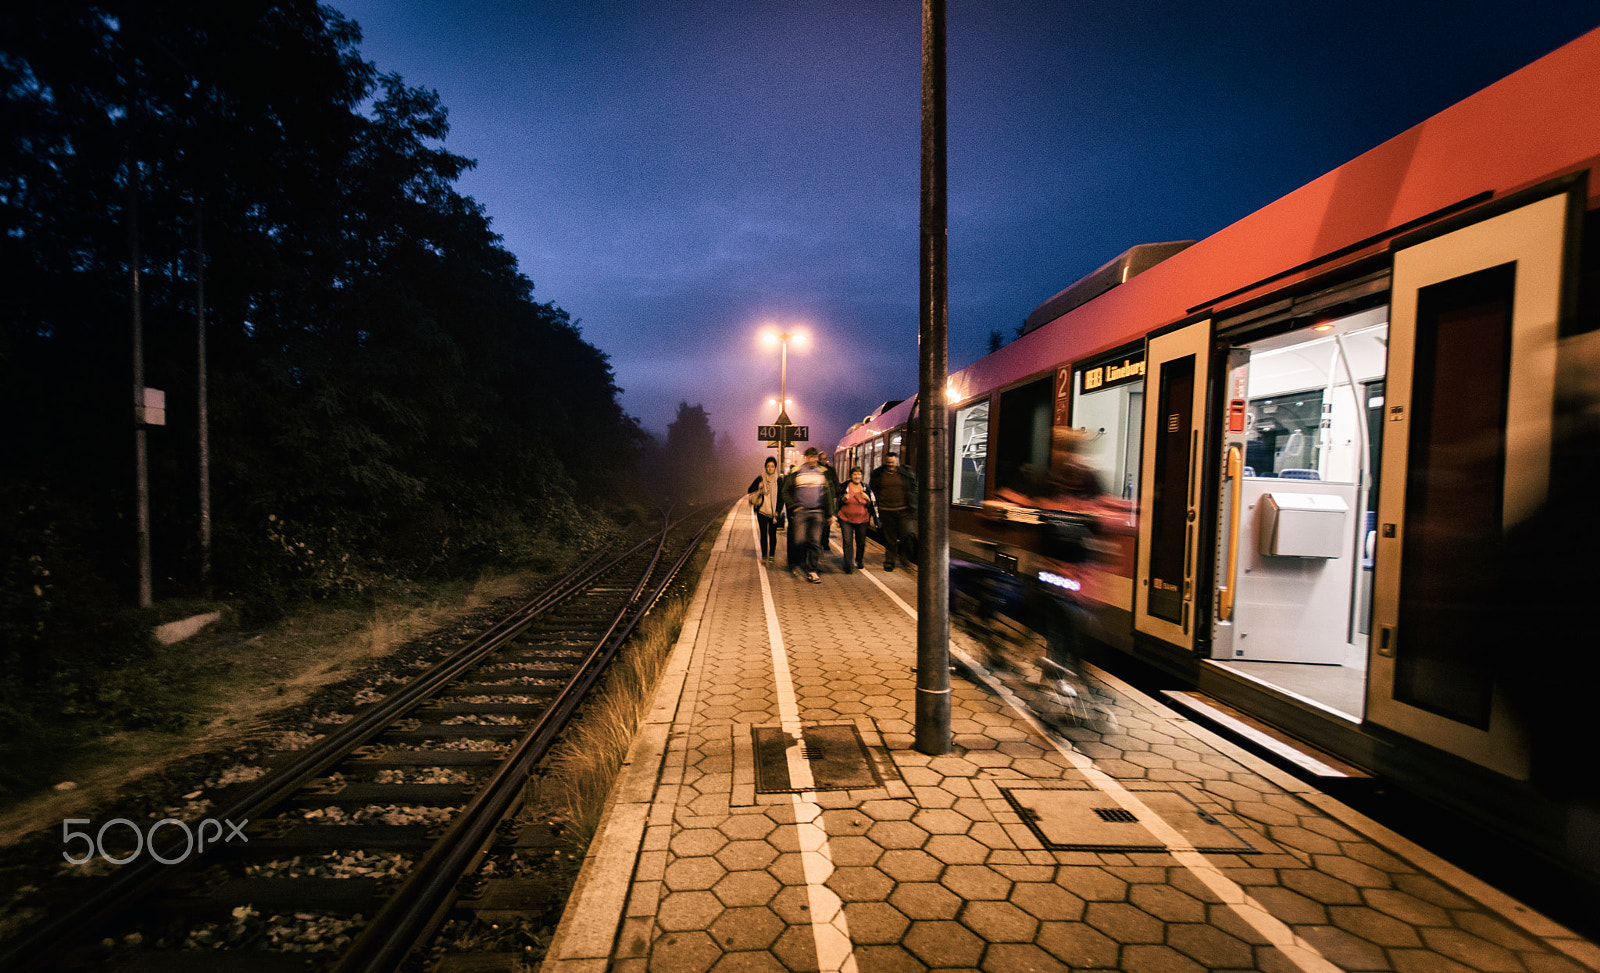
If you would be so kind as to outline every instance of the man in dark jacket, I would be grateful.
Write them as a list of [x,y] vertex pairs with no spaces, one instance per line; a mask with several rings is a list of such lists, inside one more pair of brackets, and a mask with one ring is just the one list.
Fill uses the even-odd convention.
[[[836,501],[835,511],[843,495],[842,486],[835,469],[831,464],[827,455],[819,450],[818,459],[818,466],[828,479],[830,488]],[[824,521],[819,550],[821,554],[825,554],[829,551],[831,543],[831,529],[834,518],[830,517]]]
[[888,452],[883,465],[873,470],[870,487],[876,497],[885,550],[885,570],[893,571],[897,563],[906,563],[910,558],[900,549],[904,541],[909,549],[909,538],[915,533],[918,497],[916,478],[911,471],[900,467],[898,454]]
[[805,450],[805,462],[784,478],[780,493],[783,504],[789,512],[789,529],[793,533],[797,551],[803,558],[808,580],[813,583],[820,583],[818,570],[820,553],[819,547],[824,523],[836,513],[836,497],[829,478],[818,465],[819,452],[814,448]]

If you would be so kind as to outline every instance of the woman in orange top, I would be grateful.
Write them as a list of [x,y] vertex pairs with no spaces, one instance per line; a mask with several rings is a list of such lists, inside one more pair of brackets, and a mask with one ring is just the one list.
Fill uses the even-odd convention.
[[840,524],[845,573],[851,573],[854,568],[863,568],[863,560],[867,525],[875,516],[875,501],[871,491],[863,481],[864,474],[862,468],[856,467],[850,471],[850,479],[843,489],[837,518]]

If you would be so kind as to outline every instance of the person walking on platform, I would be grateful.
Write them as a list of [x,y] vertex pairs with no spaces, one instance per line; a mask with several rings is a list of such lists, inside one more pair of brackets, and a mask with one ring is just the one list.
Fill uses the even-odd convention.
[[863,567],[867,525],[874,519],[874,499],[870,489],[865,485],[863,470],[859,467],[853,467],[850,472],[849,480],[844,486],[840,499],[838,518],[840,523],[844,568],[846,574]]
[[747,491],[753,506],[760,532],[761,556],[769,563],[774,560],[778,541],[777,535],[781,512],[779,497],[780,480],[776,458],[768,457],[765,462],[764,472],[753,480]]
[[[826,454],[819,451],[818,460],[818,465],[828,480],[836,500],[842,502],[842,487],[836,471],[830,462]],[[822,534],[819,547],[820,554],[825,554],[831,549],[831,531],[833,523],[833,517],[824,520]]]
[[824,521],[835,515],[836,501],[830,481],[818,465],[818,451],[814,448],[807,448],[804,461],[793,473],[784,478],[781,490],[782,503],[789,512],[789,530],[793,533],[796,552],[803,561],[807,578],[811,583],[821,583],[818,573],[819,545]]
[[901,550],[902,543],[914,532],[917,515],[917,486],[915,476],[911,471],[900,467],[898,454],[891,452],[886,455],[884,463],[873,471],[869,487],[875,497],[881,525],[885,550],[885,570],[893,571],[898,561],[902,563],[911,560]]

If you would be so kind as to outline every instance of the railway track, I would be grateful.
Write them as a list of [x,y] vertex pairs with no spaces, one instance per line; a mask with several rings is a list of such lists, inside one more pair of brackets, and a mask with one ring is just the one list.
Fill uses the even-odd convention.
[[[144,827],[126,819],[63,824],[64,857],[111,869],[94,887],[0,951],[0,969],[277,971],[322,970],[354,973],[422,967],[417,957],[465,893],[480,907],[503,906],[535,913],[553,906],[539,897],[557,894],[536,882],[476,874],[492,847],[536,849],[553,843],[549,834],[519,835],[509,823],[522,805],[529,781],[630,634],[670,586],[708,529],[717,522],[714,509],[700,511],[626,550],[592,554],[508,617],[303,749],[279,755],[268,773],[215,797],[215,810],[198,822],[166,819]],[[492,959],[456,956],[455,968],[488,969]]]

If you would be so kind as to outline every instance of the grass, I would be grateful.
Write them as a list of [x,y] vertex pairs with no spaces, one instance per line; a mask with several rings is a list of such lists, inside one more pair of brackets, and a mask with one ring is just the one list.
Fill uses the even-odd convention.
[[531,572],[487,573],[474,580],[392,592],[376,604],[309,607],[256,632],[242,632],[225,624],[182,642],[156,648],[150,658],[116,676],[116,690],[155,713],[170,715],[151,729],[123,730],[68,741],[48,727],[38,727],[41,744],[8,748],[7,761],[32,761],[33,767],[12,767],[15,775],[45,782],[0,808],[0,847],[7,847],[113,797],[121,787],[177,759],[232,745],[264,727],[272,713],[305,702],[318,688],[343,679],[410,640],[448,624],[496,600],[525,591],[537,576]]
[[542,814],[564,822],[564,834],[572,843],[575,857],[580,858],[597,831],[609,795],[635,737],[649,709],[655,687],[665,666],[687,607],[687,599],[677,599],[657,608],[607,670],[598,699],[584,707],[580,720],[568,730],[547,763],[548,772],[539,786],[538,806]]
[[[530,809],[537,815],[563,824],[563,834],[572,846],[572,862],[582,862],[608,804],[607,800],[651,704],[654,692],[687,613],[690,597],[679,596],[661,603],[644,622],[607,672],[596,701],[585,706],[578,721],[567,730],[561,743],[546,763],[546,771]],[[684,568],[684,578],[693,586],[709,557],[711,545],[704,543]]]

